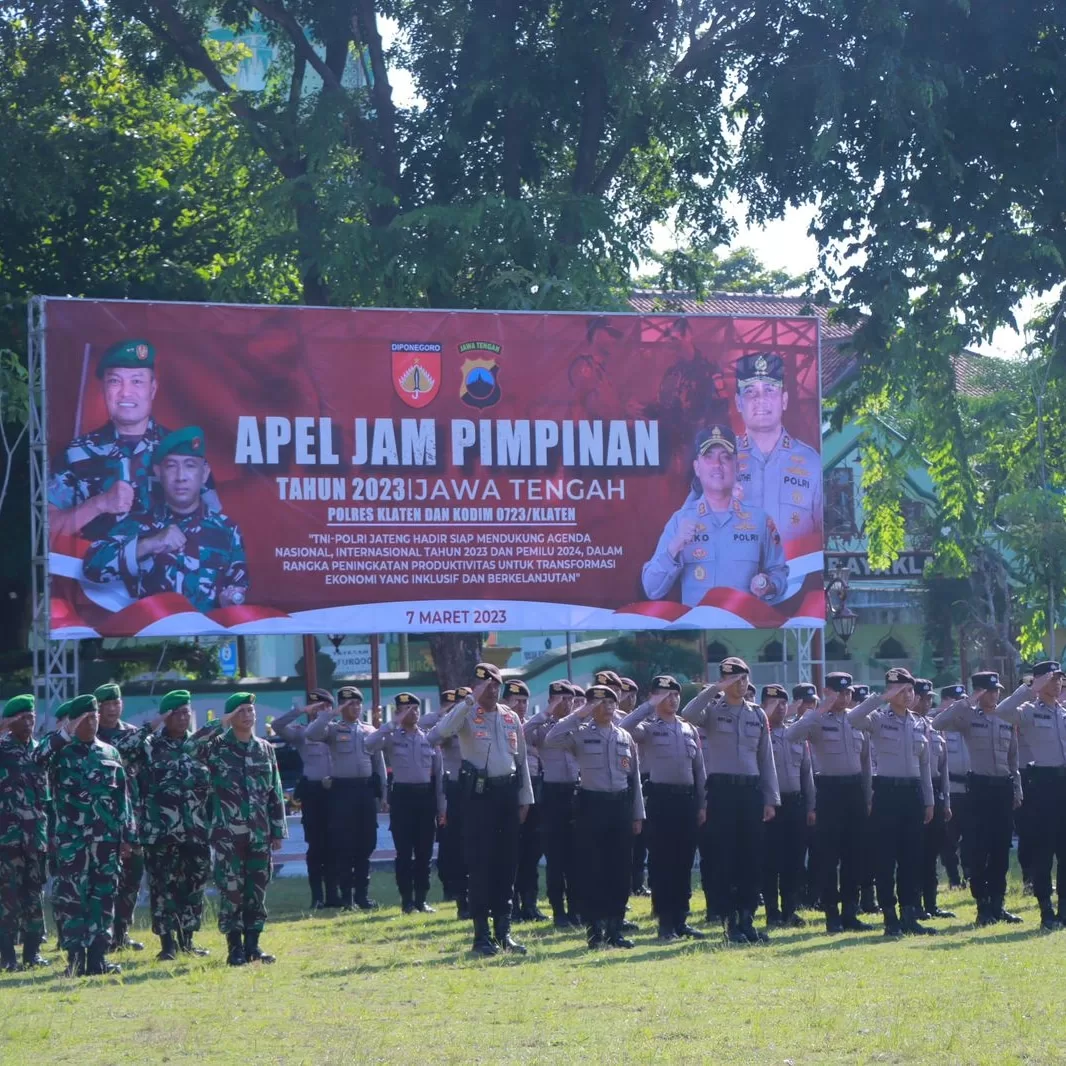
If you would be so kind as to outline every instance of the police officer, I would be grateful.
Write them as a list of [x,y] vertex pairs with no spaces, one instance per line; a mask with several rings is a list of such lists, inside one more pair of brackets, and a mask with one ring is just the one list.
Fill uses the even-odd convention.
[[[763,890],[767,928],[804,927],[807,923],[798,914],[800,876],[802,871],[807,829],[815,824],[815,787],[809,748],[806,742],[789,743],[784,736],[789,694],[781,684],[763,686],[760,702],[768,720],[782,802],[766,827]],[[816,691],[813,685],[800,686],[799,698],[816,701]]]
[[647,826],[642,836],[647,836],[652,886],[652,906],[659,923],[658,938],[663,943],[684,937],[701,939],[705,935],[688,925],[692,869],[697,843],[697,831],[707,818],[706,775],[700,743],[695,727],[677,717],[682,685],[671,675],[660,675],[652,679],[649,699],[625,717],[620,725],[630,733],[639,748],[642,767],[649,777],[646,792]]
[[579,775],[577,760],[568,748],[546,746],[545,739],[552,726],[570,713],[574,698],[572,686],[566,680],[556,680],[549,685],[547,707],[523,723],[526,742],[538,749],[543,776],[539,818],[546,863],[547,892],[555,928],[580,928],[582,924],[579,913],[575,841],[576,795]]
[[[872,808],[872,782],[867,799],[867,818],[863,828],[860,880],[860,912],[864,914],[880,914],[881,910],[876,899],[877,845],[873,835],[869,815]],[[858,706],[870,695],[870,686],[852,684],[848,698],[848,710]],[[871,744],[870,753],[871,772],[876,774],[876,751]]]
[[852,677],[843,671],[826,676],[826,693],[818,705],[810,708],[784,732],[787,743],[809,742],[813,756],[816,773],[817,854],[822,877],[821,901],[828,933],[870,930],[870,926],[858,919],[859,889],[871,777],[870,746],[868,736],[845,720]]
[[[808,819],[804,830],[800,877],[800,898],[809,909],[821,909],[821,873],[818,865],[816,814]],[[816,686],[809,683],[802,683],[792,688],[792,701],[787,710],[783,725],[785,729],[819,703]],[[806,744],[813,774],[817,774],[817,766],[811,746]]]
[[389,799],[390,826],[396,851],[395,875],[403,913],[435,913],[427,901],[435,825],[447,821],[441,754],[419,726],[421,702],[413,693],[401,692],[395,697],[395,714],[392,720],[380,726],[366,739],[369,752],[384,751],[392,772]]
[[321,713],[307,726],[305,740],[327,743],[330,752],[332,785],[328,791],[328,816],[332,863],[342,909],[349,910],[356,907],[364,911],[376,909],[377,903],[369,897],[370,859],[376,846],[379,790],[386,780],[386,769],[381,751],[372,751],[368,746],[373,729],[361,721],[363,695],[357,687],[344,686],[337,693],[341,721],[333,721],[331,714]]
[[971,676],[973,699],[959,699],[933,718],[933,727],[945,732],[959,732],[964,736],[971,761],[971,771],[967,782],[974,833],[970,889],[977,906],[977,925],[984,926],[999,922],[1015,924],[1022,920],[1003,908],[1011,847],[1013,810],[1021,805],[1022,789],[1018,765],[1018,744],[1013,724],[997,714],[1002,688],[997,671],[981,671]]
[[912,709],[924,731],[930,750],[930,766],[935,802],[934,817],[924,826],[920,878],[922,908],[917,917],[921,920],[928,918],[955,918],[955,913],[940,908],[938,904],[938,877],[937,862],[944,845],[945,830],[952,817],[948,772],[947,743],[944,734],[932,728],[931,719],[933,712],[933,682],[919,678],[914,680],[915,702]]
[[315,689],[308,693],[306,707],[297,707],[272,722],[275,733],[299,752],[302,765],[302,776],[293,793],[301,806],[301,822],[307,847],[306,863],[311,893],[311,909],[316,910],[325,907],[335,908],[341,906],[334,866],[327,861],[329,846],[328,794],[332,784],[330,746],[325,741],[307,740],[307,726],[296,724],[295,719],[305,714],[309,723],[313,723],[321,713],[332,718],[334,703],[333,695],[325,689]]
[[[526,740],[527,761],[534,795],[534,800],[521,827],[518,864],[512,898],[512,918],[516,921],[544,921],[548,917],[538,909],[539,883],[539,863],[543,853],[540,825],[543,774],[537,745],[530,745],[527,735]],[[530,696],[529,688],[524,681],[513,679],[505,682],[503,703],[515,713],[524,727]]]
[[[925,725],[910,711],[915,699],[913,675],[901,667],[887,671],[885,693],[868,696],[860,705],[846,712],[846,723],[869,734],[877,753],[877,771],[873,779],[872,830],[877,849],[877,893],[884,917],[884,936],[893,938],[908,934],[932,934],[936,932],[920,925],[916,917],[920,906],[920,860],[922,848],[922,828],[933,819],[934,800],[930,769],[930,754]],[[900,910],[897,914],[897,873]]]
[[[711,841],[716,909],[725,919],[727,939],[732,943],[758,943],[768,940],[767,934],[755,930],[753,923],[762,881],[760,867],[763,850],[763,825],[772,819],[781,801],[767,718],[761,708],[745,700],[750,672],[744,660],[730,656],[720,664],[720,682],[710,686],[687,705],[683,713],[684,720],[704,727],[708,732],[707,803]],[[719,692],[723,698],[713,703]]]
[[1031,685],[1022,684],[998,706],[996,716],[1017,726],[1019,755],[1024,796],[1024,822],[1029,839],[1029,865],[1034,895],[1040,907],[1042,928],[1048,931],[1060,930],[1065,920],[1066,873],[1060,872],[1058,879],[1058,911],[1052,893],[1052,866],[1056,857],[1061,871],[1066,863],[1066,712],[1058,702],[1063,688],[1063,674],[1059,662],[1047,660],[1033,666]]
[[[648,854],[647,835],[643,832],[633,838],[633,854],[630,895],[647,897],[651,894],[646,878],[646,867]],[[635,709],[638,704],[639,687],[634,680],[626,677],[620,677],[622,694],[618,709],[623,717]],[[645,766],[642,771],[642,786],[646,789],[649,778]]]
[[[447,815],[444,824],[438,824],[437,835],[438,842],[437,863],[438,877],[442,885],[444,902],[456,902],[458,920],[470,920],[466,864],[463,852],[462,829],[462,805],[460,795],[460,778],[462,759],[458,738],[453,736],[440,741],[439,747],[442,757]],[[428,733],[457,703],[471,694],[470,688],[460,687],[442,691],[440,711],[427,713],[420,718],[421,727]]]
[[[503,686],[499,669],[488,662],[476,665],[474,689],[429,731],[430,743],[438,743],[450,736],[458,736],[463,760],[460,783],[465,853],[469,879],[469,904],[474,926],[474,953],[491,957],[501,950],[524,955],[526,949],[511,937],[512,893],[517,866],[521,826],[534,799],[527,761],[525,739],[517,714],[497,702]],[[493,920],[493,932],[489,928],[490,914]]]
[[[946,822],[941,859],[952,888],[965,888],[970,880],[972,862],[971,853],[973,835],[967,781],[971,769],[968,749],[961,733],[948,732],[941,734],[945,741],[950,799],[951,818]],[[931,721],[940,712],[966,696],[966,689],[961,683],[943,687],[940,694],[940,703],[930,714]]]
[[737,482],[741,489],[744,504],[764,510],[775,522],[785,542],[800,536],[821,532],[823,521],[821,461],[818,451],[786,433],[781,420],[790,400],[784,384],[784,360],[779,354],[759,353],[741,357],[736,364],[737,388],[736,405],[745,425],[745,432],[737,441]]
[[691,607],[699,605],[708,591],[717,588],[740,589],[770,603],[779,601],[785,594],[789,570],[777,528],[766,512],[736,498],[736,437],[729,425],[716,425],[697,434],[693,464],[694,490],[698,487],[701,495],[689,499],[667,522],[652,558],[643,566],[642,579],[645,594],[652,600],[666,597],[681,578],[681,603]]
[[631,735],[614,722],[618,692],[606,685],[591,685],[586,692],[587,702],[556,723],[545,737],[545,747],[568,749],[577,761],[580,778],[575,831],[577,847],[581,915],[585,922],[589,949],[604,946],[631,948],[634,943],[623,935],[623,925],[630,880],[632,836],[640,834],[645,816],[638,751]]

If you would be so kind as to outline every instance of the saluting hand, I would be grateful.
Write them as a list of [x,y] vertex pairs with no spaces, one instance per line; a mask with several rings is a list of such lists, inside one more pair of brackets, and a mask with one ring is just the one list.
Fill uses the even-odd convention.
[[680,554],[684,547],[693,541],[696,533],[696,521],[692,519],[684,519],[679,522],[677,533],[668,546],[668,553],[675,558]]

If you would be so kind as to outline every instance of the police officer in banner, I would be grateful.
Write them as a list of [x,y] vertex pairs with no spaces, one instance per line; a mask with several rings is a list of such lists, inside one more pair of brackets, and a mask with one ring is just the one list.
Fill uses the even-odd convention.
[[736,405],[745,425],[745,432],[737,441],[737,480],[744,504],[764,510],[776,523],[782,537],[786,540],[821,530],[823,522],[821,460],[817,450],[786,433],[782,420],[790,397],[784,383],[784,359],[774,352],[743,356],[736,364],[737,388]]
[[695,727],[677,717],[682,686],[673,676],[661,675],[652,679],[649,699],[625,717],[620,725],[631,734],[639,749],[642,767],[649,777],[646,789],[647,824],[643,836],[647,837],[652,889],[652,908],[659,922],[658,938],[663,943],[685,937],[700,939],[705,935],[688,925],[692,870],[697,842],[697,831],[707,817],[706,777],[701,747]]
[[737,474],[736,437],[729,425],[716,425],[700,431],[696,438],[693,463],[693,490],[700,494],[689,498],[668,520],[652,558],[644,565],[642,579],[645,594],[652,600],[664,598],[681,578],[681,602],[690,607],[699,605],[707,591],[717,588],[736,588],[771,603],[779,602],[786,590],[788,571],[781,539],[773,519],[762,510],[734,497]]
[[[502,951],[525,955],[526,949],[511,937],[512,893],[518,860],[521,826],[534,800],[526,756],[526,744],[519,716],[498,702],[503,685],[499,669],[490,663],[477,664],[472,694],[463,698],[428,734],[433,745],[457,735],[463,760],[460,781],[464,847],[469,879],[469,905],[474,927],[473,953],[491,957]],[[493,931],[489,927],[489,916],[493,918]]]

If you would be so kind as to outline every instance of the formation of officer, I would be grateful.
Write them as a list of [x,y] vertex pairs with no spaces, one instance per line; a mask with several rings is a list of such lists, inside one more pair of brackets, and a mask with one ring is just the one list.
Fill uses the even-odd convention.
[[947,827],[953,816],[949,783],[948,744],[945,734],[932,728],[931,717],[933,713],[934,697],[934,684],[927,679],[917,678],[914,683],[915,699],[913,709],[929,743],[931,779],[935,803],[933,817],[924,827],[921,857],[920,883],[922,907],[917,916],[920,920],[931,918],[955,918],[955,913],[940,908],[938,901],[939,888],[938,861],[944,849]]
[[[540,816],[542,798],[543,772],[538,745],[532,744],[526,734],[526,754],[534,798],[520,831],[519,854],[513,893],[512,918],[516,921],[544,921],[547,917],[538,908],[539,884],[539,865],[543,852]],[[503,687],[503,703],[517,715],[524,729],[530,696],[529,687],[522,680],[508,680]]]

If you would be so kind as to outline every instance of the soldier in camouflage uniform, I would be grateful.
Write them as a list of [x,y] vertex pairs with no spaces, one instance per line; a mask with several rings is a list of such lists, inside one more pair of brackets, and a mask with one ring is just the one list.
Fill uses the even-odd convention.
[[14,942],[21,935],[23,947],[23,964],[27,967],[50,964],[38,952],[44,936],[43,895],[47,848],[47,825],[46,808],[49,802],[46,776],[43,769],[32,757],[37,745],[32,735],[35,722],[35,701],[33,695],[22,695],[7,701],[0,719],[0,969],[11,971],[19,969]]
[[[100,740],[115,747],[122,756],[126,771],[130,800],[139,829],[141,825],[143,791],[142,787],[145,765],[138,730],[133,726],[122,721],[123,705],[121,689],[118,684],[108,683],[97,688],[93,693],[98,702],[100,723],[97,735]],[[129,857],[122,862],[118,892],[115,903],[114,937],[111,950],[131,949],[138,951],[143,950],[143,943],[131,939],[128,932],[133,924],[135,910],[145,869],[144,851],[140,840],[133,840]]]
[[259,950],[259,938],[267,916],[265,897],[271,873],[271,852],[279,850],[287,833],[282,786],[273,746],[255,735],[255,693],[237,692],[226,701],[222,722],[212,723],[192,737],[210,773],[209,814],[210,838],[215,854],[214,879],[219,892],[219,929],[227,936],[229,965],[242,965],[247,961],[273,962],[275,957]]
[[121,580],[132,597],[141,598],[165,592],[177,592],[185,596],[196,610],[204,612],[245,602],[248,580],[243,542],[239,528],[226,515],[206,509],[201,494],[211,474],[205,455],[205,437],[200,427],[190,426],[170,434],[155,449],[154,469],[162,487],[164,502],[147,513],[131,515],[114,526],[107,536],[94,542],[82,564],[86,580],[101,583]]
[[108,962],[105,954],[110,944],[121,858],[128,857],[136,829],[127,787],[127,776],[117,749],[97,739],[99,720],[97,700],[91,695],[81,695],[65,706],[60,729],[50,735],[47,747],[42,744],[33,754],[52,767],[55,786],[57,875],[53,903],[62,923],[62,944],[68,954],[68,975],[119,973],[120,968]]
[[[150,416],[157,389],[154,348],[148,341],[135,339],[119,342],[106,350],[97,367],[110,422],[71,441],[53,464],[48,490],[50,532],[52,536],[79,533],[93,540],[105,535],[117,519],[131,512],[149,512],[160,500],[159,488],[152,471],[154,449],[169,432]],[[204,505],[210,510],[220,510],[217,494],[210,483],[204,490]]]

